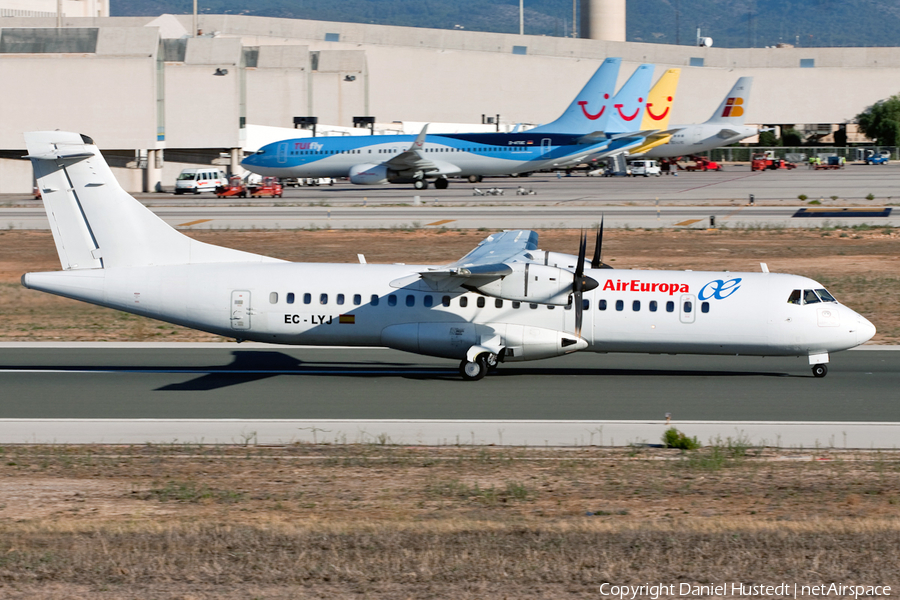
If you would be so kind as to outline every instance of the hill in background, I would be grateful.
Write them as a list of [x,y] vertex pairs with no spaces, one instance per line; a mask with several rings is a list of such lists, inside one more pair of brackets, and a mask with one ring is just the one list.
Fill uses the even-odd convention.
[[[695,43],[697,27],[701,28],[702,35],[712,37],[716,47],[764,47],[784,42],[805,47],[838,46],[895,46],[900,25],[900,4],[893,0],[628,0],[627,41],[691,45]],[[201,12],[215,14],[232,14],[419,27],[513,33],[518,33],[518,0],[341,0],[337,2],[321,0],[257,0],[251,4],[244,0],[200,0]],[[572,0],[525,0],[525,33],[531,35],[566,36],[572,33]],[[186,14],[192,11],[192,0],[111,0],[111,15],[116,16],[156,16],[163,13]]]

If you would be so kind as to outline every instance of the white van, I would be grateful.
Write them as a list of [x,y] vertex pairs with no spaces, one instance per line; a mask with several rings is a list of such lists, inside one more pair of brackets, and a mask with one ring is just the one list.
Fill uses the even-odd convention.
[[655,160],[637,160],[630,163],[631,173],[632,176],[637,176],[641,175],[647,177],[652,175],[657,176],[661,176],[661,169]]
[[207,191],[214,192],[217,187],[227,185],[227,178],[224,172],[218,168],[210,167],[204,167],[202,168],[187,168],[182,171],[176,180],[175,191],[176,195],[187,193],[199,194],[200,192]]

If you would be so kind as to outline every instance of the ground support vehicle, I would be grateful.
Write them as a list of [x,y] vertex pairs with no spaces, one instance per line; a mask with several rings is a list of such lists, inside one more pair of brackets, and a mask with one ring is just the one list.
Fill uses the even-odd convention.
[[693,157],[695,163],[692,165],[687,165],[683,170],[690,171],[721,171],[723,166],[719,163],[711,160],[708,157],[700,156]]
[[215,192],[217,197],[221,198],[228,197],[234,197],[245,198],[247,194],[247,189],[243,181],[240,176],[234,175],[229,178],[228,184],[217,187]]
[[283,187],[277,178],[273,177],[264,177],[260,183],[249,186],[248,191],[252,198],[267,196],[274,197],[282,197],[283,193]]
[[890,157],[890,151],[883,150],[877,153],[873,150],[867,148],[866,153],[864,160],[865,164],[888,164]]

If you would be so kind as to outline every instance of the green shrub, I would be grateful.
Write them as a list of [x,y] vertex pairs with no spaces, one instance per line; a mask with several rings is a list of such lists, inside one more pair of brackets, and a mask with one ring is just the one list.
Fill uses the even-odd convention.
[[803,201],[807,200],[808,196],[804,194],[797,195],[799,200]]
[[685,450],[692,450],[700,448],[701,444],[696,437],[690,438],[673,427],[665,431],[662,437],[662,440],[665,446],[669,448],[675,448]]

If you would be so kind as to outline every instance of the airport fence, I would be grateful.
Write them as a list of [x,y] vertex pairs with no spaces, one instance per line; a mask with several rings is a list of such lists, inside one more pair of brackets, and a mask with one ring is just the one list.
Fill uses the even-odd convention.
[[727,147],[715,149],[709,152],[710,159],[715,161],[738,162],[749,162],[753,154],[773,150],[776,157],[797,162],[802,162],[813,156],[843,156],[848,161],[861,161],[866,150],[874,150],[876,154],[883,150],[890,151],[892,161],[900,159],[900,148],[887,146],[849,147],[763,147],[749,146],[747,147]]

